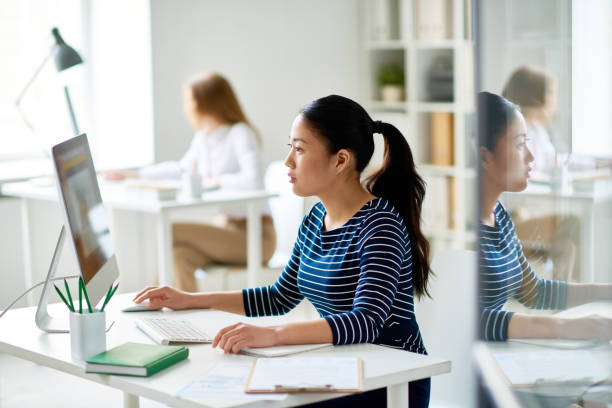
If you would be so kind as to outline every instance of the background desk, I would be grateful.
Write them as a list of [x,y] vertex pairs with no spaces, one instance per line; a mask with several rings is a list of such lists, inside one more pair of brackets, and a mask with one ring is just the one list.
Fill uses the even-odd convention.
[[[507,192],[502,195],[502,201],[507,208],[512,209],[519,207],[525,207],[534,216],[546,214],[553,214],[564,215],[573,214],[578,216],[580,220],[580,267],[579,276],[581,281],[588,282],[601,281],[606,282],[609,278],[609,271],[611,263],[609,258],[598,264],[595,257],[595,243],[596,212],[601,209],[609,222],[612,215],[612,189],[603,191],[558,193],[552,192],[550,186],[532,183],[524,191],[515,193]],[[603,255],[607,256],[610,252],[605,249],[608,243],[599,243]]]
[[[258,401],[243,405],[245,401],[196,400],[177,398],[176,392],[207,369],[214,362],[253,361],[252,357],[240,355],[227,355],[209,345],[189,345],[190,353],[189,359],[147,378],[86,374],[82,366],[71,360],[69,334],[46,334],[37,329],[34,323],[35,307],[10,310],[0,321],[0,351],[67,373],[123,391],[124,395],[124,406],[137,407],[139,395],[175,407],[241,406],[256,407],[288,407],[338,397],[345,394],[303,394],[289,395],[285,401]],[[369,344],[339,346],[307,353],[317,357],[358,356],[364,360],[364,391],[388,386],[388,407],[407,407],[408,382],[448,372],[451,364],[447,360]],[[250,318],[217,311],[203,310],[197,311],[165,312],[147,312],[147,316],[163,314],[188,320],[214,335],[221,328],[238,321],[247,321],[262,325],[275,324],[288,321],[289,316],[262,318]],[[119,312],[120,308],[130,303],[132,294],[124,294],[113,299],[107,308],[107,324],[114,320],[115,324],[107,336],[107,348],[113,347],[128,341],[152,343],[150,339],[134,326],[133,320],[139,315]],[[66,307],[61,304],[50,305],[50,313],[56,316],[66,315]]]
[[[212,207],[230,203],[241,204],[247,206],[247,257],[248,285],[252,287],[262,283],[260,274],[262,261],[261,236],[262,232],[260,207],[261,203],[277,195],[261,191],[226,191],[222,190],[204,193],[201,199],[182,199],[162,201],[129,191],[123,182],[107,182],[99,180],[102,197],[105,205],[110,210],[109,225],[112,232],[116,230],[113,220],[113,210],[125,210],[156,215],[157,225],[157,255],[159,284],[172,284],[173,253],[172,248],[172,217],[183,211],[196,208]],[[58,193],[54,184],[46,184],[33,180],[26,182],[2,184],[2,195],[16,197],[22,199],[23,237],[24,258],[26,274],[26,287],[33,285],[30,246],[30,227],[28,219],[28,204],[29,200],[58,201]]]

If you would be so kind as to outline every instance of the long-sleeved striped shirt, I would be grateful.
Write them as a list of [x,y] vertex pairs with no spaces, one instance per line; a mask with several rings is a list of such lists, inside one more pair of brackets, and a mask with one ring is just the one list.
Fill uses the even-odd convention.
[[537,277],[525,257],[512,220],[505,208],[498,202],[494,210],[496,225],[493,227],[480,223],[481,236],[480,249],[480,298],[481,314],[480,319],[482,336],[485,340],[494,341],[503,341],[508,338],[507,333],[509,322],[514,312],[501,310],[503,306],[510,297],[514,297],[523,304],[531,308],[542,309],[562,309],[566,308],[567,286],[565,282],[541,279]]
[[367,203],[342,227],[329,231],[324,231],[325,208],[319,201],[304,218],[290,259],[275,284],[242,290],[246,316],[259,316],[280,315],[288,312],[304,298],[308,299],[330,326],[334,344],[373,343],[425,354],[425,350],[414,313],[413,300],[411,248],[409,236],[403,220],[395,208],[385,198],[377,198]]

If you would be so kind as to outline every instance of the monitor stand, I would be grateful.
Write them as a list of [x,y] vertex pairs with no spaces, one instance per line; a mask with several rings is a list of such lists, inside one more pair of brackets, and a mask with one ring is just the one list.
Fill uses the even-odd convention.
[[54,318],[48,314],[47,308],[49,297],[49,292],[52,288],[52,281],[53,281],[65,239],[66,231],[65,227],[63,225],[57,242],[53,256],[42,291],[35,317],[36,325],[42,330],[49,333],[68,333],[69,331],[68,319],[63,320]]

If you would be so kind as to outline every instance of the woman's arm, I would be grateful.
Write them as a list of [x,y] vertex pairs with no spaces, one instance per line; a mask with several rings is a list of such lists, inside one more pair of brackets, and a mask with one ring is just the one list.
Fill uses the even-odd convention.
[[519,314],[515,313],[511,318],[508,327],[508,338],[552,338],[575,339],[596,339],[606,341],[612,340],[612,319],[606,317],[595,315],[577,318],[561,318],[553,315],[543,316],[539,316]]
[[212,347],[219,347],[227,353],[238,353],[243,347],[268,347],[281,345],[304,344],[332,343],[332,333],[329,325],[325,319],[321,318],[313,321],[298,322],[285,324],[276,326],[262,327],[244,323],[238,323],[224,328],[218,332],[213,341]]
[[608,283],[567,283],[567,308],[572,307],[591,302],[600,301],[608,301],[612,300],[612,284]]
[[144,289],[134,297],[133,301],[138,304],[148,300],[150,308],[167,307],[174,310],[193,309],[200,309],[209,308],[244,315],[245,311],[243,301],[243,296],[241,291],[202,293],[190,293],[168,286],[157,287],[151,286]]

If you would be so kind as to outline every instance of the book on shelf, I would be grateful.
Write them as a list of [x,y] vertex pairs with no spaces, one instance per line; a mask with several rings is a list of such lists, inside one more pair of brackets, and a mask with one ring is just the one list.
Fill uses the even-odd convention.
[[446,0],[416,0],[416,35],[418,40],[427,40],[432,41],[443,40],[447,38],[447,15]]
[[454,162],[453,157],[453,115],[449,112],[432,112],[430,115],[431,152],[431,163],[435,165],[444,166],[452,166]]
[[112,374],[147,377],[188,357],[189,351],[185,346],[173,346],[133,343],[125,343],[89,358],[86,362],[85,372],[94,373]]
[[[396,9],[394,13],[394,5],[392,0],[369,0],[370,12],[370,25],[371,31],[370,36],[373,41],[386,41],[391,40],[394,36],[394,30],[397,34],[397,28],[395,23],[394,25],[394,16],[398,14]],[[398,4],[396,0],[394,4]]]
[[433,176],[426,179],[426,192],[424,201],[422,207],[422,216],[424,227],[430,230],[447,230],[450,224],[449,191],[449,186],[448,177]]

